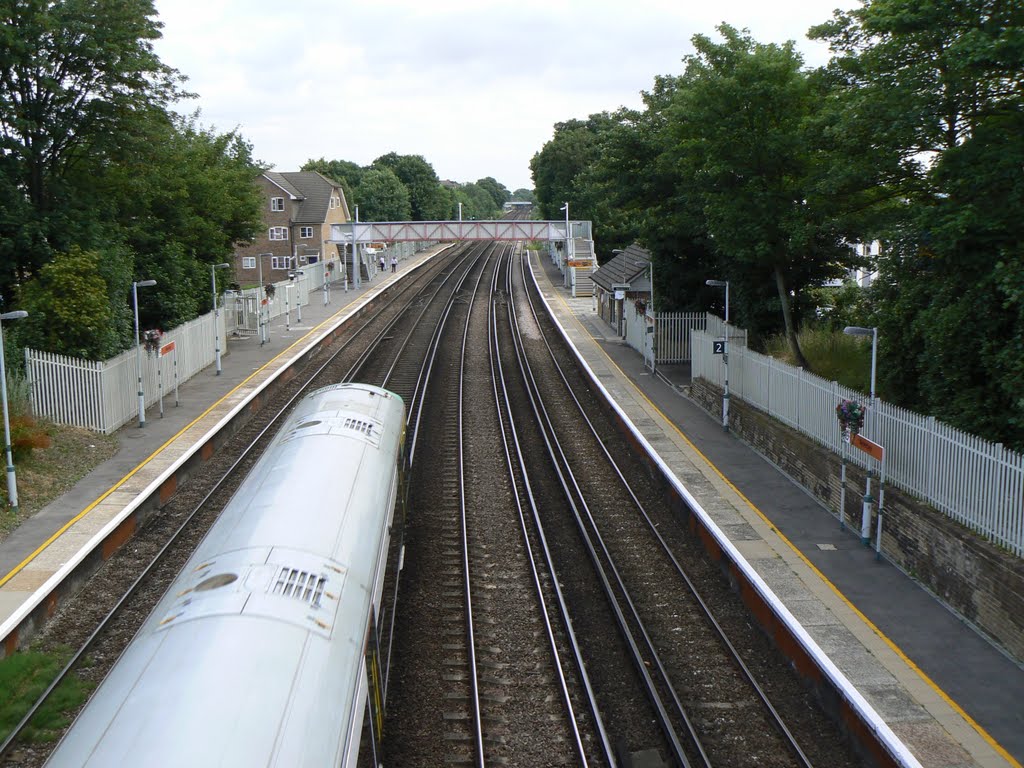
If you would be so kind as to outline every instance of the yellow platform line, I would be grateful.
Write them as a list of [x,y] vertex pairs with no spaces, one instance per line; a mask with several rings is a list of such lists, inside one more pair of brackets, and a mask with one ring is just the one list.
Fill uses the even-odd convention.
[[326,324],[334,320],[338,312],[317,325],[258,368],[160,446],[152,453],[80,512],[62,526],[41,544],[21,562],[0,579],[0,589],[26,567],[47,548],[77,522],[83,518],[163,451],[220,405],[225,399],[229,398],[281,357],[289,352]]
[[[766,515],[743,494],[694,444],[668,416],[641,391],[598,343],[598,348],[609,364],[631,383],[635,392],[669,424],[682,439],[707,465],[785,544],[832,592],[844,604],[903,662],[972,728],[985,742],[1014,768],[1024,768],[1019,762],[902,651],[900,647],[889,638],[838,589],[777,527]],[[587,335],[593,337],[569,306],[562,295],[556,292],[556,296],[579,327]]]

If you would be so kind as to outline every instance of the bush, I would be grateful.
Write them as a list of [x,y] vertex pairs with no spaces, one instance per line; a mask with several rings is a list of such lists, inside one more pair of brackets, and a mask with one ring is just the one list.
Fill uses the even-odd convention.
[[50,436],[44,427],[38,424],[34,418],[27,414],[11,417],[10,421],[12,454],[14,461],[19,462],[29,457],[34,449],[41,448],[49,448],[52,443]]

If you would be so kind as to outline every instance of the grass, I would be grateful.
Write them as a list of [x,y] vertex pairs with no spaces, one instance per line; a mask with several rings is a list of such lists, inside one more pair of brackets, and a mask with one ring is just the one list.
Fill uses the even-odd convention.
[[[798,335],[798,342],[814,374],[868,394],[870,387],[871,341],[821,327],[803,329]],[[793,365],[796,364],[784,335],[777,335],[767,341],[765,354]]]
[[117,453],[118,443],[116,436],[99,434],[84,429],[47,423],[40,426],[50,437],[50,447],[33,449],[28,457],[15,461],[16,477],[19,506],[18,514],[14,514],[7,502],[6,482],[0,490],[0,541],[7,537],[21,522],[35,514],[52,501],[68,491],[83,477],[96,466]]
[[[71,655],[70,649],[63,648],[50,654],[35,650],[18,652],[0,661],[0,690],[5,694],[0,700],[0,740],[4,739],[26,714],[31,706],[52,681]],[[27,742],[44,743],[54,741],[68,725],[74,712],[84,703],[94,685],[82,680],[73,673],[66,677],[34,717],[20,738]]]

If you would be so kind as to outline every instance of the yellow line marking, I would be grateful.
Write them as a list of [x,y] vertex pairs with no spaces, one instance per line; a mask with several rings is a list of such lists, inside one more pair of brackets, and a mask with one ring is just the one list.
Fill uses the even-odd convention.
[[261,366],[210,406],[192,421],[180,430],[85,508],[57,530],[20,563],[0,579],[0,589],[12,579],[58,538],[108,497],[181,436],[204,418],[219,405],[284,355],[328,323],[335,319],[336,315],[351,306],[351,303],[342,306],[337,312],[325,319]]
[[[1014,768],[1024,768],[1019,762],[922,670],[833,584],[778,528],[771,520],[740,491],[694,444],[669,417],[664,414],[617,364],[598,343],[598,348],[607,360],[631,385],[636,393],[668,423],[685,442],[707,465],[782,541],[836,596],[914,672],[948,705],[973,728],[982,739]],[[556,292],[557,297],[583,333],[593,338],[586,326],[581,322],[560,293]]]

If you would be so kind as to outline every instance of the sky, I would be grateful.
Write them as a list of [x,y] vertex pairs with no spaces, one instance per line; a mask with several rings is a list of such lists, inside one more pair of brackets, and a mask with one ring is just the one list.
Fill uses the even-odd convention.
[[759,43],[795,41],[808,67],[824,64],[830,56],[826,45],[806,40],[807,28],[830,19],[834,8],[858,8],[858,0],[617,0],[502,0],[363,0],[155,0],[164,37],[153,45],[162,60],[188,78],[185,88],[199,96],[175,105],[180,113],[200,112],[200,124],[224,132],[237,129],[253,146],[255,158],[281,172],[295,171],[310,158],[349,160],[362,166],[387,153],[424,156],[441,178],[465,183],[491,176],[511,190],[534,187],[528,162],[553,136],[555,123],[621,107],[641,107],[641,92],[651,89],[657,75],[679,75],[695,33],[719,39],[714,27],[723,22],[748,30]]

